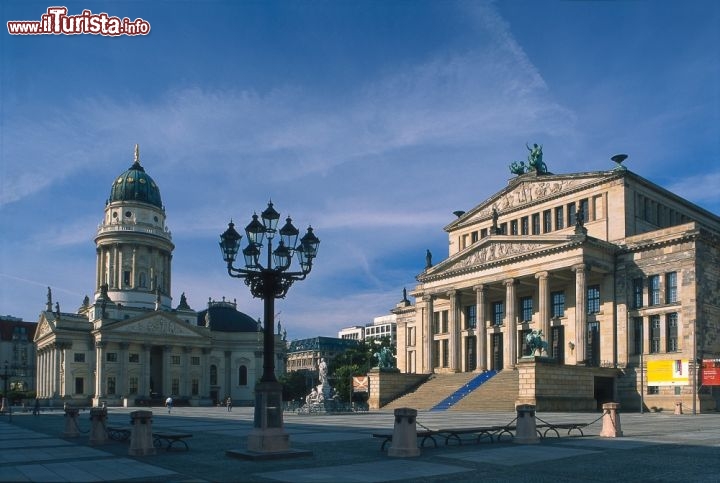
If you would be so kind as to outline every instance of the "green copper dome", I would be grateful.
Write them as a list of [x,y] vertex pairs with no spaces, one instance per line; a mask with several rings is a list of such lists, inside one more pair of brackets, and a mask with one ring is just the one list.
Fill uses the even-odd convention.
[[112,186],[109,202],[122,201],[135,201],[148,203],[162,209],[162,203],[159,189],[153,179],[148,175],[140,164],[139,159],[139,149],[136,144],[135,153],[135,161],[130,168],[115,179]]

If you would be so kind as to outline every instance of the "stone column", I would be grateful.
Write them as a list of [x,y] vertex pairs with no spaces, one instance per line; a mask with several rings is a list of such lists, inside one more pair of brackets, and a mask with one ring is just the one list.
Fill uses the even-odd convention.
[[128,352],[129,342],[122,342],[119,344],[120,352],[119,350],[120,366],[120,372],[117,383],[116,394],[118,396],[128,397],[128,375],[127,371],[128,359]]
[[102,270],[103,265],[102,260],[102,251],[99,247],[96,250],[96,291],[99,290],[102,283],[102,274],[103,268]]
[[538,300],[539,326],[542,331],[543,340],[549,341],[550,333],[550,308],[549,279],[547,270],[536,274],[535,276],[538,280]]
[[434,308],[433,299],[433,295],[425,295],[422,299],[425,303],[425,310],[423,318],[422,335],[421,341],[423,349],[423,357],[422,366],[423,373],[429,374],[433,373],[432,361],[433,359],[432,355],[433,345],[432,323]]
[[164,345],[163,350],[162,387],[163,395],[165,396],[169,395],[178,396],[177,394],[172,394],[172,383],[170,375],[170,359],[173,347],[169,345]]
[[181,395],[185,397],[189,397],[191,392],[190,389],[190,382],[192,378],[189,369],[190,366],[189,361],[190,355],[192,352],[192,347],[183,347],[183,353],[181,363],[181,368],[180,391]]
[[131,283],[131,288],[137,288],[137,246],[132,247],[131,270],[131,275],[130,279]]
[[231,378],[232,370],[232,358],[231,360],[232,352],[230,351],[224,351],[224,355],[225,357],[224,362],[225,372],[224,370],[223,385],[225,394],[218,396],[223,398],[229,394],[232,398],[232,376]]
[[151,396],[150,383],[150,373],[151,345],[147,344],[144,344],[141,346],[142,350],[142,359],[143,363],[141,368],[141,372],[138,391],[139,395],[149,398]]
[[517,334],[516,305],[516,279],[508,279],[504,281],[506,288],[506,297],[505,304],[506,316],[505,331],[507,343],[504,354],[504,367],[513,369],[516,365],[517,359],[517,342],[516,344]]
[[575,350],[577,363],[584,363],[586,356],[587,324],[587,293],[586,268],[586,264],[580,264],[572,267],[576,275],[576,292],[575,329]]
[[208,398],[210,397],[209,370],[210,366],[209,361],[210,348],[202,348],[201,372],[199,385],[200,395],[201,397]]
[[487,370],[487,358],[486,354],[487,340],[486,311],[486,287],[483,285],[479,285],[473,288],[476,292],[476,323],[477,365],[476,363],[477,370],[482,372]]
[[451,372],[459,372],[459,354],[461,351],[460,345],[459,328],[460,323],[459,318],[459,301],[460,293],[456,290],[452,290],[447,293],[450,302],[449,317],[449,368]]
[[60,381],[61,375],[60,366],[61,368],[60,360],[62,344],[60,343],[54,343],[53,346],[53,387],[52,392],[53,396],[58,396],[60,392]]
[[95,398],[99,398],[104,397],[103,385],[104,373],[104,349],[106,343],[101,341],[95,341],[96,355],[96,364],[95,387]]

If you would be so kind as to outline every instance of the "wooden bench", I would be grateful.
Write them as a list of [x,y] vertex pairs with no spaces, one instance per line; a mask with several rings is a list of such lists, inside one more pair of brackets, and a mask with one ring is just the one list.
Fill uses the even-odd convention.
[[[431,440],[433,444],[437,449],[437,442],[434,437],[438,432],[431,430],[421,430],[417,432],[417,437],[422,438],[420,446],[424,447],[427,440]],[[387,444],[392,442],[393,433],[374,433],[371,435],[375,438],[379,438],[383,440],[381,447],[381,451],[384,451]]]
[[182,443],[185,447],[186,450],[189,450],[189,446],[185,440],[192,437],[192,434],[186,433],[153,433],[154,445],[155,447],[162,448],[163,446],[163,442],[167,442],[167,449],[168,451],[173,447],[175,443]]
[[106,429],[109,438],[116,441],[126,441],[130,438],[131,434],[131,428],[123,426],[108,426]]

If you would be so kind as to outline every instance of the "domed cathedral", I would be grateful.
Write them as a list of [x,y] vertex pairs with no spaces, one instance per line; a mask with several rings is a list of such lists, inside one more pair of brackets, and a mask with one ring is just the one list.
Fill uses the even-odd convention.
[[[397,315],[398,367],[404,373],[427,374],[446,379],[448,396],[456,387],[478,387],[456,404],[458,410],[513,409],[516,402],[533,404],[542,411],[595,410],[606,402],[621,402],[623,409],[655,408],[675,409],[677,401],[694,410],[713,410],[720,405],[720,270],[720,217],[626,169],[624,155],[613,156],[616,167],[603,171],[556,174],[547,171],[540,146],[534,144],[528,162],[511,164],[512,179],[491,197],[466,211],[458,211],[444,228],[449,240],[448,257],[433,264],[430,252],[412,293],[414,304],[405,299],[391,311]],[[482,372],[492,378],[483,383]],[[506,399],[498,406],[501,395]]]
[[[59,301],[54,302],[48,287],[46,309],[41,313],[34,341],[37,349],[37,395],[45,405],[56,406],[67,402],[98,405],[161,405],[168,396],[174,397],[176,405],[214,405],[230,397],[235,405],[254,404],[254,384],[262,375],[263,334],[260,322],[237,310],[236,302],[208,300],[207,309],[197,312],[191,308],[184,293],[176,307],[172,308],[171,281],[173,244],[159,188],[141,164],[139,148],[136,144],[133,165],[113,180],[102,221],[95,237],[97,265],[93,301],[87,295],[75,312],[61,312]],[[277,374],[284,372],[285,343],[278,333],[275,337]]]

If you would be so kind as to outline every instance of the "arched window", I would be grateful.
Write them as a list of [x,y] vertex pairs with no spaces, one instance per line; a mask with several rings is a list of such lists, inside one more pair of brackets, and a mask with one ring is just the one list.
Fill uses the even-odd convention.
[[138,283],[139,287],[145,288],[146,286],[146,276],[144,272],[140,272],[139,277],[139,281]]
[[210,368],[210,385],[215,386],[217,385],[217,366],[215,365],[211,365]]
[[247,384],[247,368],[244,364],[239,367],[239,385],[242,386],[246,386]]

